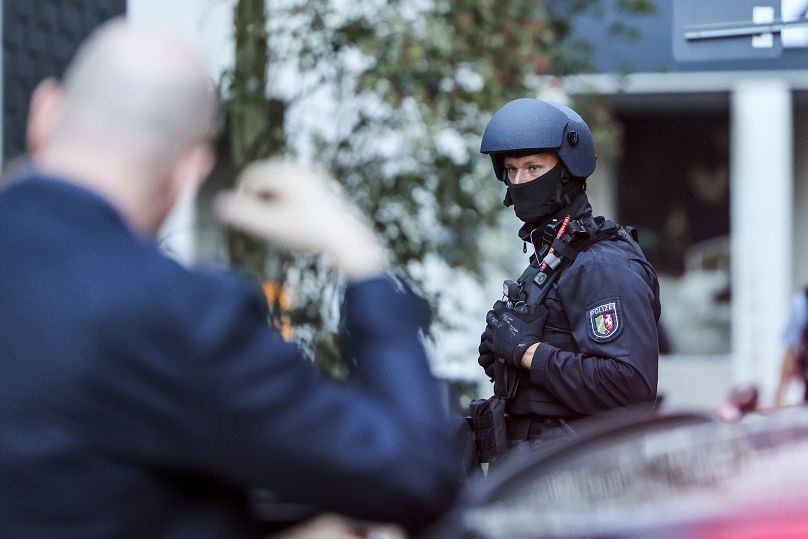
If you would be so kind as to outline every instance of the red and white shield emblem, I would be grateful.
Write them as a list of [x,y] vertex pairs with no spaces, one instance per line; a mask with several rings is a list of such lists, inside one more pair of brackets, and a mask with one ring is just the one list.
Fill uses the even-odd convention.
[[620,303],[618,297],[614,299],[596,303],[588,308],[588,314],[590,322],[591,337],[598,342],[605,342],[617,337],[622,328],[619,307]]
[[607,333],[611,333],[614,328],[613,316],[611,312],[603,313],[603,322],[606,332]]

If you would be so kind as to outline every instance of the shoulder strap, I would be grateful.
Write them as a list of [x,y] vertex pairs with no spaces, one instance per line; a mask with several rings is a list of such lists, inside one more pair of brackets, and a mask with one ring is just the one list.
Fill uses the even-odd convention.
[[533,285],[539,287],[539,294],[531,301],[532,305],[542,304],[553,282],[558,279],[562,271],[573,263],[579,254],[596,242],[619,238],[620,226],[601,217],[572,220],[568,221],[564,233],[552,240],[542,259],[538,263],[538,267],[531,265],[522,275],[519,280],[522,286]]
[[637,229],[631,226],[626,226],[624,227],[623,227],[630,236],[634,241],[635,242],[639,244],[639,235]]

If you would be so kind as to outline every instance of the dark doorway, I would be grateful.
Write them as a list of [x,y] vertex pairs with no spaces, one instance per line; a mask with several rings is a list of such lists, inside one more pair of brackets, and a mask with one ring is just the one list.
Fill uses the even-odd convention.
[[725,112],[692,114],[655,114],[627,115],[619,117],[624,129],[623,157],[619,166],[618,210],[622,220],[640,228],[644,237],[643,245],[647,255],[658,271],[674,274],[685,272],[687,251],[692,246],[706,240],[727,236],[730,231],[729,196],[729,117]]
[[618,118],[623,129],[623,153],[618,165],[618,188],[617,203],[620,220],[639,228],[642,247],[659,274],[663,307],[663,323],[671,342],[671,353],[693,355],[725,354],[730,350],[730,295],[729,241],[730,227],[729,133],[729,111],[727,99],[714,97],[703,101],[697,96],[667,95],[644,101],[639,98],[634,107],[618,108]]

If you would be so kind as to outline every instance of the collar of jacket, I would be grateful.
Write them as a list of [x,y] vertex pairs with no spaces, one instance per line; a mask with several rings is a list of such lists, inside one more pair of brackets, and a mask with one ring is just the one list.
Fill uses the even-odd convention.
[[97,219],[104,219],[107,226],[115,226],[125,229],[134,236],[141,237],[136,231],[132,229],[117,209],[107,200],[99,194],[76,183],[67,178],[62,178],[40,172],[34,168],[26,174],[10,179],[4,189],[11,190],[18,190],[29,193],[36,200],[42,211],[54,217],[59,216],[75,222],[82,222],[93,223],[97,226]]

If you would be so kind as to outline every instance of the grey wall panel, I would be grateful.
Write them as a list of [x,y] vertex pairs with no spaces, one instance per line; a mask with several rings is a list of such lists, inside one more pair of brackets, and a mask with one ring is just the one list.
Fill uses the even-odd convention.
[[126,13],[126,0],[3,0],[2,12],[3,76],[3,154],[4,162],[25,152],[25,125],[30,94],[38,82],[48,76],[61,77],[66,66],[81,42],[96,26],[108,19]]

